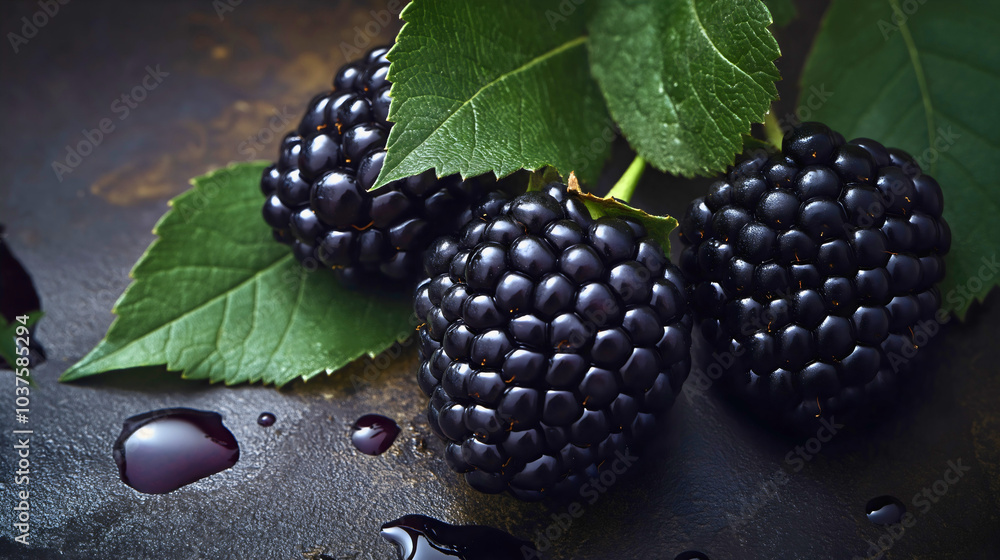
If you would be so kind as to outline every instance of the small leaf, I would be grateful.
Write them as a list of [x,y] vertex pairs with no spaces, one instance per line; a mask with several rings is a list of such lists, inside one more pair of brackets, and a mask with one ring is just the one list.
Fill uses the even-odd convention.
[[751,122],[761,122],[778,92],[773,82],[780,76],[773,62],[780,55],[777,43],[769,31],[770,16],[760,0],[605,0],[598,5],[590,21],[591,40],[589,46],[592,69],[613,117],[636,152],[659,169],[680,175],[711,174],[724,170],[742,148],[742,134],[749,133]]
[[31,327],[42,317],[43,312],[37,310],[28,313],[27,320],[23,323],[16,320],[10,323],[8,323],[5,317],[0,314],[0,359],[12,368],[14,368],[16,359],[18,356],[17,352],[18,348],[16,340],[18,338],[17,331],[18,326]]
[[744,147],[741,156],[745,155],[749,156],[754,153],[760,152],[772,154],[780,150],[780,146],[775,146],[768,142],[749,135],[743,135],[743,141]]
[[669,234],[678,224],[677,220],[669,216],[657,216],[651,215],[640,209],[634,208],[615,198],[607,197],[599,197],[581,190],[575,176],[571,174],[568,184],[568,190],[581,198],[593,218],[598,218],[605,216],[620,218],[628,218],[640,223],[646,228],[650,236],[661,244],[666,255],[670,254]]
[[257,186],[265,163],[238,164],[192,180],[194,188],[171,201],[173,207],[153,230],[159,236],[132,270],[133,281],[113,310],[119,315],[102,342],[60,378],[65,382],[111,370],[165,364],[171,370],[182,370],[185,378],[235,383],[260,381],[281,385],[299,377],[306,379],[322,371],[332,371],[361,356],[374,354],[412,333],[410,301],[403,295],[371,294],[343,289],[328,270],[305,271],[295,260],[286,246],[276,243],[259,214],[263,199]]
[[529,175],[527,191],[531,192],[540,190],[550,183],[557,182],[561,183],[563,181],[562,177],[555,168],[547,166]]
[[459,173],[466,178],[492,171],[501,177],[521,168],[534,170],[550,164],[565,174],[573,170],[588,180],[596,180],[614,137],[614,129],[588,66],[583,8],[569,3],[572,10],[565,16],[557,0],[505,0],[501,2],[470,2],[466,0],[413,0],[400,15],[406,21],[389,56],[392,102],[389,117],[395,124],[390,132],[386,158],[376,186],[434,168],[439,176]]
[[946,260],[947,274],[941,288],[945,307],[963,317],[974,299],[982,300],[1000,278],[997,260],[1000,249],[1000,158],[1000,112],[994,93],[1000,90],[1000,43],[992,39],[1000,22],[1000,3],[963,0],[924,3],[858,0],[835,0],[828,12],[803,73],[800,106],[812,109],[811,120],[823,121],[849,138],[870,137],[888,146],[907,150],[941,185],[945,199],[945,217],[952,229],[953,243]]

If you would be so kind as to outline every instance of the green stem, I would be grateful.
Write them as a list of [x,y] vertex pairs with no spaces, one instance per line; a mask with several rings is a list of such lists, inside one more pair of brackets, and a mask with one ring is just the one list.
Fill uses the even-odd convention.
[[608,193],[607,197],[612,197],[628,203],[633,195],[639,181],[645,170],[646,162],[642,157],[637,155],[628,168],[618,181]]
[[[929,90],[919,54],[913,38],[907,25],[906,18],[897,0],[888,0],[894,12],[900,16],[901,20],[899,28],[911,61],[923,102],[928,132],[929,146],[933,146],[935,133],[934,112]],[[930,173],[935,173],[936,161],[931,164]]]
[[766,140],[775,147],[780,150],[782,146],[783,133],[773,111],[769,111],[765,117],[764,125]]

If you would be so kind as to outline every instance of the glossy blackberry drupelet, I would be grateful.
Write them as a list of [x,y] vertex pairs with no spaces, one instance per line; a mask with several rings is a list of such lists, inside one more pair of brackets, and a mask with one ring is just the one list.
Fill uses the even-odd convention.
[[657,431],[656,417],[670,408],[690,369],[690,331],[693,320],[688,311],[686,286],[679,270],[669,262],[662,248],[638,222],[606,217],[593,220],[581,201],[563,185],[552,184],[542,192],[528,192],[503,205],[483,209],[456,237],[439,238],[427,253],[424,267],[429,277],[416,288],[415,302],[422,359],[417,381],[429,398],[429,425],[446,443],[446,462],[475,488],[488,494],[507,490],[520,499],[532,500],[553,495],[569,495],[598,471],[617,462],[619,453],[634,452]]
[[813,432],[821,418],[831,418],[842,424],[859,423],[891,405],[913,377],[917,348],[937,332],[933,321],[942,301],[936,285],[944,276],[943,257],[950,247],[950,230],[942,217],[943,199],[940,186],[903,151],[886,148],[874,140],[859,138],[846,143],[841,135],[818,123],[805,123],[785,136],[780,154],[745,154],[723,179],[712,185],[708,195],[692,201],[681,223],[682,268],[693,284],[693,304],[703,334],[714,347],[713,362],[723,369],[722,386],[762,415],[796,432]]
[[389,63],[385,56],[389,47],[373,48],[362,60],[341,67],[333,81],[333,90],[314,97],[296,131],[289,133],[281,143],[279,160],[264,171],[260,186],[266,198],[262,213],[278,241],[291,245],[294,254],[306,267],[331,266],[344,280],[355,281],[381,276],[394,280],[419,278],[423,251],[435,237],[453,232],[471,217],[470,206],[496,184],[482,177],[463,182],[456,175],[437,180],[432,170],[391,184],[369,194],[382,168],[390,124],[387,120],[390,84],[386,79]]

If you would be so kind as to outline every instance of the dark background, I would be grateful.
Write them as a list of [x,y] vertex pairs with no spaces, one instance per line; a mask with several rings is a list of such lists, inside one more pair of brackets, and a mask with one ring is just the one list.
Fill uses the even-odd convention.
[[[478,495],[448,470],[422,416],[424,403],[414,380],[416,356],[411,344],[369,388],[357,389],[347,380],[367,366],[361,361],[326,379],[292,384],[281,390],[258,386],[225,387],[185,381],[158,368],[118,372],[71,385],[55,379],[99,341],[113,318],[109,310],[128,282],[128,270],[152,240],[151,229],[171,197],[186,189],[188,179],[232,161],[275,157],[279,136],[264,132],[275,114],[294,127],[312,94],[327,87],[335,69],[347,61],[339,45],[359,39],[387,43],[398,29],[396,21],[383,28],[385,2],[244,0],[219,16],[211,0],[120,2],[72,0],[15,53],[6,40],[1,46],[0,222],[7,225],[7,242],[34,277],[46,314],[36,332],[50,359],[36,369],[32,408],[32,544],[28,549],[12,541],[13,474],[12,413],[0,409],[0,559],[209,559],[395,558],[395,552],[377,536],[380,524],[407,513],[424,513],[455,523],[485,523],[533,540],[565,506],[520,503],[509,497]],[[866,556],[871,540],[893,545],[885,558],[1000,558],[1000,414],[1000,382],[993,345],[1000,305],[995,293],[961,324],[951,321],[926,350],[920,364],[936,381],[924,398],[869,434],[837,436],[796,473],[784,457],[803,441],[772,434],[712,394],[687,386],[669,420],[669,428],[647,455],[555,540],[550,559],[644,558],[669,560],[686,549],[699,549],[714,560],[746,558],[848,558]],[[174,405],[219,411],[241,444],[242,458],[234,468],[166,495],[142,495],[120,483],[110,450],[126,416]],[[800,1],[800,19],[778,35],[782,46],[779,116],[795,110],[797,78],[825,3]],[[404,431],[390,452],[375,458],[355,453],[346,436],[353,419],[371,411],[393,416]],[[687,201],[704,191],[705,181],[679,181],[648,172],[634,202],[655,213],[681,214]],[[907,502],[918,523],[896,539],[865,519],[866,500],[886,493]],[[51,167],[105,117],[116,126],[61,182]],[[950,460],[972,468],[924,513],[910,504],[913,495],[942,478]],[[157,66],[169,75],[122,121],[111,104]],[[0,2],[0,31],[21,33],[22,19],[41,9],[36,1]],[[620,142],[604,183],[621,173],[630,157]],[[11,384],[0,392],[1,406],[12,409],[13,375],[0,372]],[[254,422],[265,409],[278,415],[277,425],[264,429]],[[356,34],[374,21],[380,38]]]

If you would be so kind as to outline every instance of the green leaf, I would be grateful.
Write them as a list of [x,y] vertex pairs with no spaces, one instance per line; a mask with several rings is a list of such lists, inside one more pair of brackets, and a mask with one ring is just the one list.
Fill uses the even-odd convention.
[[528,180],[528,185],[526,191],[530,192],[542,190],[546,185],[555,182],[563,182],[562,177],[556,169],[552,167],[545,167],[530,174]]
[[620,218],[629,218],[643,224],[646,228],[650,236],[661,244],[665,252],[669,257],[670,251],[669,233],[679,224],[675,218],[668,216],[657,216],[651,215],[642,210],[630,206],[618,199],[611,197],[599,197],[590,193],[582,192],[574,175],[570,175],[568,186],[570,192],[575,192],[582,200],[594,219],[606,216]]
[[763,0],[771,15],[773,20],[773,24],[778,27],[784,27],[797,17],[797,11],[792,0]]
[[780,76],[773,62],[779,55],[778,45],[768,29],[771,17],[760,0],[605,0],[598,5],[589,25],[592,72],[600,85],[611,113],[636,152],[660,170],[687,176],[722,171],[742,148],[742,134],[749,133],[751,122],[761,122],[778,92],[773,82]]
[[959,0],[948,2],[892,2],[861,0],[835,0],[826,17],[802,77],[800,106],[813,108],[812,119],[825,122],[849,138],[864,136],[907,151],[941,184],[945,197],[945,216],[953,232],[953,245],[946,261],[947,275],[943,283],[944,307],[963,317],[974,299],[982,300],[1000,278],[994,264],[1000,251],[1000,157],[1000,106],[994,96],[1000,89],[1000,42],[991,39],[1000,23],[1000,3]]
[[16,340],[17,336],[16,331],[19,326],[30,327],[34,325],[42,316],[43,312],[38,310],[28,313],[26,323],[22,323],[16,320],[9,324],[4,316],[0,315],[0,358],[14,369],[16,358],[18,357]]
[[389,56],[392,102],[389,117],[395,124],[390,132],[386,158],[376,186],[434,168],[439,176],[459,173],[466,177],[493,171],[501,177],[521,168],[535,170],[550,164],[566,175],[572,170],[588,181],[596,180],[615,134],[597,86],[590,75],[587,60],[584,9],[570,2],[554,0],[506,0],[494,2],[470,2],[466,0],[413,0],[400,15],[406,21]]
[[299,377],[306,379],[324,371],[330,372],[361,356],[375,354],[413,332],[407,318],[412,314],[407,297],[360,293],[342,288],[327,269],[308,271],[299,265],[286,247],[275,242],[259,214],[263,199],[257,186],[265,163],[237,164],[191,181],[195,187],[171,201],[173,208],[160,220],[153,232],[159,235],[131,272],[134,280],[115,306],[118,315],[103,342],[60,378],[65,382],[111,370],[165,364],[171,370],[182,370],[185,378],[235,383],[260,381],[281,385]]
[[17,323],[11,324],[7,323],[6,318],[0,315],[0,359],[13,367],[17,354],[17,349],[15,341],[15,331]]

